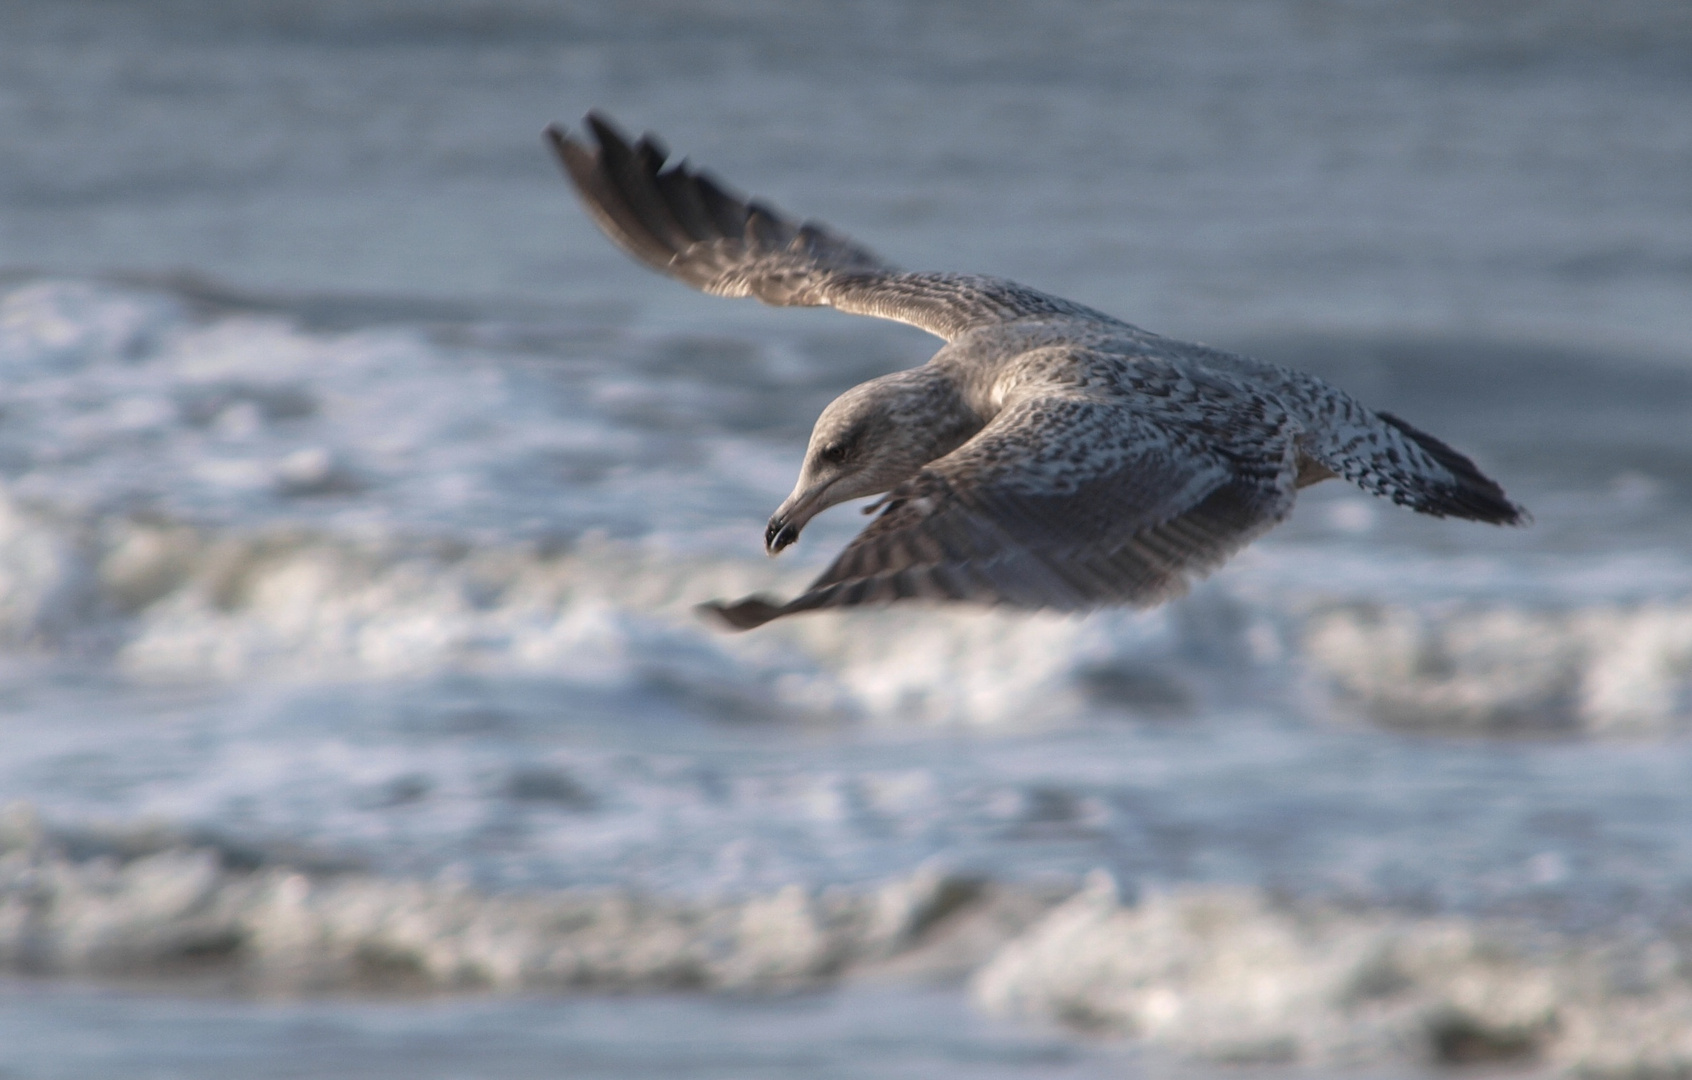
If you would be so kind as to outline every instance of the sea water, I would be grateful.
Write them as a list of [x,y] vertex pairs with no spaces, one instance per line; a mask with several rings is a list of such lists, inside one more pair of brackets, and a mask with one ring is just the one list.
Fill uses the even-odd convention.
[[[1631,1074],[1692,1064],[1692,743],[1692,303],[1692,22],[1681,5],[1139,4],[1113,6],[371,3],[0,5],[0,950],[0,1069],[11,1075],[1081,1076],[1197,1068],[1218,1060],[1376,1071],[1479,1060]],[[1169,607],[1074,618],[924,607],[802,617],[735,637],[697,619],[698,601],[802,587],[864,520],[844,507],[775,563],[761,553],[762,522],[789,489],[815,412],[850,384],[924,360],[936,343],[908,327],[704,298],[631,265],[576,208],[537,133],[596,105],[787,209],[832,223],[903,266],[1002,273],[1148,326],[1310,369],[1472,453],[1537,519],[1520,531],[1421,519],[1333,483],[1305,491],[1293,519]]]

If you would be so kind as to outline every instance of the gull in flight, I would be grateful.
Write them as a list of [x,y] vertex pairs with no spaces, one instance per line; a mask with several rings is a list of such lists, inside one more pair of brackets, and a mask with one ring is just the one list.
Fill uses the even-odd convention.
[[847,237],[740,195],[684,160],[674,162],[653,135],[631,142],[606,117],[591,112],[584,121],[592,142],[552,126],[547,137],[591,216],[609,237],[638,261],[704,292],[785,306],[820,306],[917,325],[946,342],[926,364],[864,382],[836,398],[816,420],[795,488],[770,519],[764,541],[771,556],[793,543],[814,515],[841,502],[879,494],[874,519],[800,597],[783,602],[761,595],[702,607],[733,629],[748,629],[799,612],[923,598],[1075,612],[1110,605],[1151,606],[1169,599],[1289,515],[1298,489],[1335,476],[1419,513],[1499,524],[1523,524],[1528,516],[1464,455],[1392,414],[1372,411],[1344,392],[1300,371],[1151,333],[1085,306],[996,277],[898,270]]

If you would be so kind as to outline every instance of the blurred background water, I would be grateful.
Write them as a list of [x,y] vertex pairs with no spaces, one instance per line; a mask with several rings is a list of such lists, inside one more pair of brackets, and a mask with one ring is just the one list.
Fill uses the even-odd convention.
[[[1359,1071],[1485,1060],[1631,1075],[1692,1067],[1692,744],[1692,184],[1692,9],[1681,3],[526,3],[515,0],[0,3],[0,803],[0,1071],[7,1075],[1118,1076],[1245,1060]],[[777,564],[761,556],[762,521],[787,491],[816,410],[858,380],[923,361],[936,343],[908,327],[701,297],[632,265],[578,211],[538,135],[597,106],[788,210],[832,223],[903,266],[1003,274],[1149,327],[1311,369],[1469,451],[1538,518],[1526,531],[1420,519],[1330,483],[1304,493],[1294,519],[1174,606],[1069,619],[919,610],[810,618],[728,638],[690,615],[698,600],[802,583],[862,521],[838,510]]]

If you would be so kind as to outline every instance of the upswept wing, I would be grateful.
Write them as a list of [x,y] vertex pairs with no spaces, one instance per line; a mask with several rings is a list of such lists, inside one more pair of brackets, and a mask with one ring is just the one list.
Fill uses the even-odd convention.
[[589,112],[585,123],[597,146],[591,146],[555,126],[546,129],[549,141],[591,216],[612,240],[640,262],[704,292],[731,297],[752,296],[775,306],[821,306],[909,323],[949,340],[977,327],[1033,315],[1100,314],[1011,282],[983,276],[900,272],[864,247],[816,222],[798,222],[761,202],[736,193],[686,161],[668,162],[669,152],[650,133],[632,143],[602,115]]
[[1277,393],[1300,411],[1306,451],[1328,469],[1366,491],[1423,514],[1497,524],[1522,525],[1532,520],[1525,509],[1511,501],[1498,483],[1483,474],[1471,459],[1442,441],[1390,413],[1372,411],[1348,395],[1305,373],[1281,369]]
[[1117,401],[1062,394],[1028,399],[1005,410],[973,440],[888,493],[880,514],[802,596],[783,605],[762,597],[706,606],[731,626],[744,630],[795,612],[922,598],[1074,611],[1115,604],[1151,606],[1184,592],[1192,579],[1214,569],[1243,546],[1285,517],[1292,505],[1297,467],[1294,424],[1282,413],[1230,416],[1226,438],[1207,438],[1203,426],[1181,421],[1144,401]]
[[1532,519],[1525,509],[1512,502],[1497,483],[1482,473],[1472,460],[1442,441],[1389,413],[1373,411],[1345,392],[1308,373],[1253,358],[1188,343],[1172,343],[1201,366],[1271,392],[1296,414],[1302,428],[1301,449],[1308,455],[1312,482],[1328,475],[1339,476],[1370,493],[1424,514],[1498,524],[1521,525]]

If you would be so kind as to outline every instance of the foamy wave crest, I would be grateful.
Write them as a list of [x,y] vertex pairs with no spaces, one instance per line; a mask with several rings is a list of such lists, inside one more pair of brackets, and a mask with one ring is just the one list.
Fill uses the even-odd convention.
[[636,545],[588,539],[557,551],[533,544],[471,546],[448,540],[402,539],[360,541],[293,527],[242,532],[207,530],[156,518],[113,517],[73,522],[0,498],[0,630],[11,643],[53,648],[105,643],[118,667],[136,677],[179,680],[326,679],[397,676],[451,669],[540,671],[604,691],[659,688],[713,711],[743,716],[796,712],[932,723],[1035,723],[1070,716],[1103,700],[1114,707],[1165,710],[1185,707],[1192,692],[1179,673],[1159,671],[1154,660],[1174,658],[1196,624],[1168,614],[1109,613],[1087,620],[963,610],[876,612],[794,622],[753,635],[727,636],[692,612],[699,601],[761,587],[794,588],[804,572],[775,579],[762,564],[658,552]]
[[19,647],[62,637],[88,625],[97,615],[99,590],[84,543],[73,524],[52,521],[47,515],[25,511],[6,498],[0,489],[0,646]]
[[471,545],[451,538],[354,539],[295,526],[216,531],[152,516],[73,517],[0,495],[0,639],[9,647],[108,647],[117,665],[135,677],[189,680],[381,678],[449,669],[540,671],[603,691],[656,689],[720,715],[847,715],[900,723],[1035,724],[1063,720],[1103,708],[1155,713],[1188,711],[1232,675],[1304,669],[1332,691],[1339,705],[1381,725],[1458,733],[1669,734],[1683,729],[1692,713],[1692,608],[1683,602],[1531,604],[1516,602],[1317,602],[1272,586],[1247,602],[1217,582],[1157,612],[1101,612],[1084,619],[963,609],[908,608],[796,619],[747,635],[725,635],[695,616],[692,606],[707,598],[800,587],[806,572],[590,538],[556,549],[533,543]]
[[1604,604],[1557,609],[1510,604],[1418,606],[1355,603],[1316,612],[1305,625],[1304,651],[1314,669],[1328,677],[1344,698],[1359,705],[1374,721],[1393,726],[1484,733],[1517,731],[1658,734],[1683,729],[1692,713],[1692,607],[1684,603]]
[[[1276,589],[1252,604],[1217,585],[1158,612],[1099,612],[1086,619],[961,609],[874,611],[797,620],[742,637],[723,636],[693,616],[694,602],[763,587],[792,591],[804,574],[776,576],[756,563],[661,554],[635,546],[589,541],[557,554],[526,546],[472,550],[450,544],[368,545],[287,532],[209,540],[159,526],[128,523],[93,575],[113,604],[144,607],[120,656],[130,671],[196,677],[307,670],[344,674],[396,674],[451,663],[542,668],[609,688],[639,682],[684,689],[731,711],[790,709],[920,723],[1041,723],[1104,707],[1142,712],[1184,711],[1230,674],[1304,668],[1380,725],[1462,733],[1668,734],[1682,729],[1692,714],[1692,608],[1682,603],[1584,603],[1556,609],[1513,602],[1421,606],[1372,602],[1319,606],[1300,616],[1303,599]],[[86,609],[88,586],[67,551],[35,531],[23,546],[47,573],[33,595],[37,623],[59,608]]]
[[1692,990],[1686,948],[1664,937],[1603,941],[1562,937],[1502,923],[1423,918],[1280,903],[1250,890],[1213,890],[1154,895],[1131,907],[1119,902],[1113,881],[1097,872],[1085,888],[1000,952],[973,980],[978,1001],[993,1011],[1049,1018],[1082,1029],[1127,1033],[1194,1057],[1223,1061],[1356,1065],[1397,1061],[1450,1064],[1539,1062],[1584,1075],[1682,1075],[1692,1067]]
[[812,892],[795,885],[767,895],[717,901],[667,899],[624,891],[570,890],[524,895],[491,895],[461,886],[394,880],[354,871],[312,871],[285,865],[253,865],[250,854],[144,833],[78,839],[79,859],[43,831],[25,808],[13,807],[0,830],[0,969],[37,974],[122,977],[216,976],[248,991],[292,993],[361,991],[779,989],[824,982],[850,971],[882,965],[910,973],[940,974],[975,964],[1039,913],[1043,900],[928,869],[873,890]]
[[0,370],[39,368],[66,370],[83,366],[92,358],[131,359],[150,348],[157,338],[184,317],[179,305],[159,294],[113,289],[88,282],[47,280],[18,287],[0,294]]
[[[994,723],[1062,718],[1088,705],[1082,672],[1127,671],[1135,658],[1168,654],[1173,640],[1170,620],[1157,615],[1085,620],[969,611],[872,612],[834,619],[803,620],[756,636],[727,636],[699,619],[691,607],[699,601],[769,584],[766,570],[748,564],[659,554],[624,545],[588,542],[556,554],[525,547],[471,551],[449,545],[356,546],[320,537],[276,535],[212,543],[194,555],[143,527],[111,556],[121,561],[132,547],[144,549],[103,581],[157,581],[169,573],[152,567],[173,560],[193,568],[182,584],[141,613],[119,659],[132,672],[197,677],[308,670],[328,674],[391,675],[457,665],[538,669],[610,690],[659,685],[719,710],[749,716],[777,709],[934,723]],[[1154,705],[1180,695],[1147,673],[1141,697]],[[1114,691],[1126,701],[1137,689],[1126,675]],[[777,588],[797,585],[793,574]]]
[[497,895],[456,883],[401,880],[152,831],[53,835],[26,808],[14,807],[0,819],[0,970],[62,976],[211,980],[245,992],[282,994],[497,991],[784,990],[862,976],[928,980],[970,975],[977,1003],[995,1013],[1046,1018],[1085,1031],[1124,1034],[1199,1060],[1352,1066],[1399,1063],[1537,1063],[1580,1075],[1680,1075],[1692,1068],[1692,958],[1674,937],[1643,931],[1601,938],[1557,934],[1511,923],[1296,903],[1244,888],[1154,894],[1127,906],[1102,871],[1066,900],[1051,890],[991,883],[926,868],[876,887],[815,889],[792,885],[762,894],[709,900],[594,888]]

